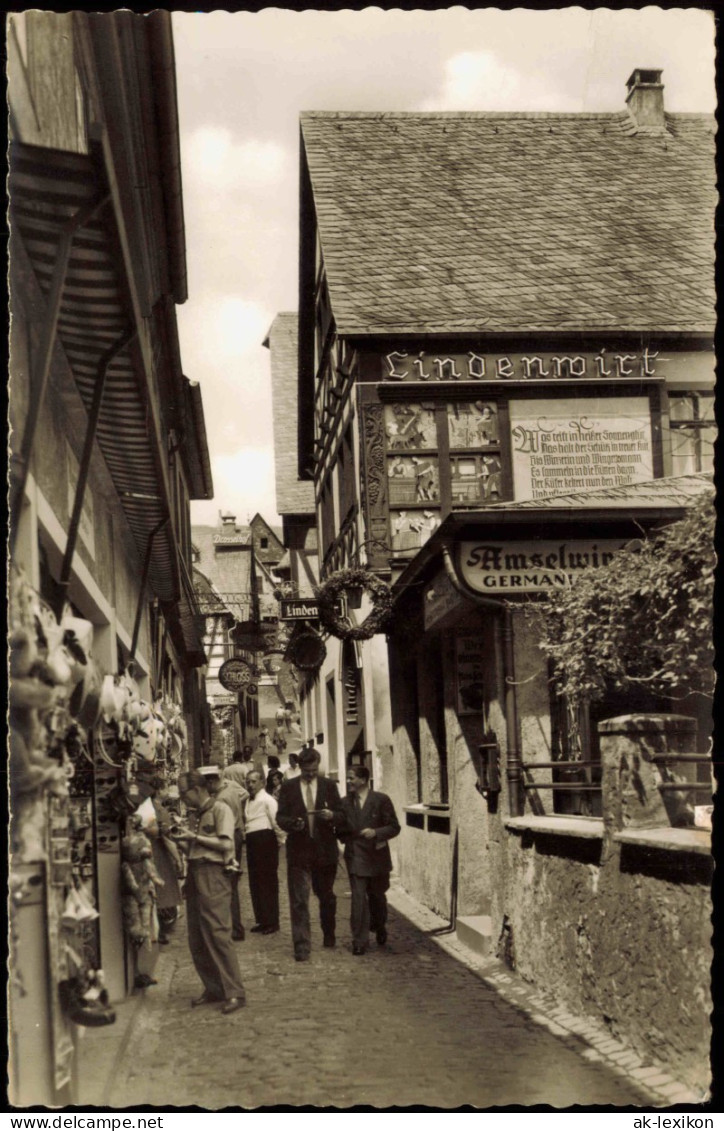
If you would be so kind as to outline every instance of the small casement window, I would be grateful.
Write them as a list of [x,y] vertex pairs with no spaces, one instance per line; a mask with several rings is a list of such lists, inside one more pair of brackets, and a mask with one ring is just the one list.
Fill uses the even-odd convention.
[[260,537],[260,549],[268,549],[269,543],[268,537]]
[[669,393],[669,418],[672,476],[683,475],[712,470],[716,427],[714,416],[714,393],[707,391],[684,391]]

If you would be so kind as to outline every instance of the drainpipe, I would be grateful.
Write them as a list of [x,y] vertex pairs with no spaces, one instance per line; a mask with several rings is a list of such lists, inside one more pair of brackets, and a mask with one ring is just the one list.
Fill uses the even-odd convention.
[[56,610],[59,620],[62,614],[70,581],[71,569],[76,546],[84,497],[107,374],[111,363],[134,336],[135,332],[128,329],[102,356],[98,364],[92,404],[90,410],[76,487],[66,546],[60,576],[60,593]]
[[61,229],[53,275],[47,302],[46,316],[43,324],[36,371],[33,375],[29,408],[20,451],[17,460],[19,467],[9,509],[11,522],[10,535],[10,550],[12,555],[18,530],[21,511],[38,424],[45,398],[56,336],[57,325],[74,237],[79,230],[86,225],[105,204],[109,198],[107,193],[103,193],[73,215]]
[[522,779],[522,761],[518,741],[518,721],[515,688],[515,659],[512,609],[505,602],[472,593],[462,586],[454,566],[449,545],[442,545],[442,558],[445,572],[455,591],[480,607],[492,610],[502,617],[504,693],[504,702],[506,725],[506,772],[509,788],[511,816],[521,816],[523,811],[521,783]]

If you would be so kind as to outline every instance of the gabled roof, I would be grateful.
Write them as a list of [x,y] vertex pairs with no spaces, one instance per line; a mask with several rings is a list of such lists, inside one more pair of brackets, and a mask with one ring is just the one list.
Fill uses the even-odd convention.
[[507,113],[303,113],[300,121],[335,323],[341,334],[380,334],[629,331],[711,333],[714,323],[714,118],[698,114],[665,114],[665,129],[639,129],[627,110],[617,113],[579,114]]

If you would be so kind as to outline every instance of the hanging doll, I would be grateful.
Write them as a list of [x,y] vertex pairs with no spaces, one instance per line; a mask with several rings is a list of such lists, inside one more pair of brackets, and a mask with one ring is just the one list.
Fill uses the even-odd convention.
[[155,920],[156,887],[164,884],[153,863],[151,843],[145,834],[136,828],[123,839],[122,854],[122,907],[125,929],[133,945],[139,948],[148,942],[154,941],[156,935]]

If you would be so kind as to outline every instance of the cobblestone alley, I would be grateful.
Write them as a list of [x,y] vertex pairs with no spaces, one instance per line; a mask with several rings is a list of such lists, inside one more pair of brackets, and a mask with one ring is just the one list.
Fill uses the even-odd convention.
[[[313,950],[311,962],[297,965],[292,959],[283,862],[280,869],[283,914],[281,933],[267,937],[251,934],[238,946],[249,1005],[228,1018],[212,1006],[191,1010],[189,1003],[200,987],[187,950],[185,920],[179,922],[171,945],[164,949],[156,970],[159,985],[147,990],[103,1094],[94,1100],[118,1108],[142,1104],[213,1109],[275,1105],[350,1107],[357,1105],[451,1107],[517,1104],[650,1106],[650,1096],[606,1065],[588,1062],[559,1037],[547,1031],[439,947],[434,940],[391,907],[388,946],[353,958],[349,943],[349,899],[345,872],[338,875],[338,948],[324,950],[313,914]],[[245,923],[252,923],[245,874],[241,880]]]

